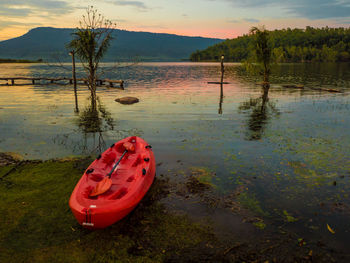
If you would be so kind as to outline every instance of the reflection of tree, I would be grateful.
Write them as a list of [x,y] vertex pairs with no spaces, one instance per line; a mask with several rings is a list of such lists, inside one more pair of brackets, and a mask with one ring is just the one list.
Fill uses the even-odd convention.
[[264,131],[265,127],[272,115],[276,115],[280,113],[273,102],[269,101],[268,95],[269,89],[268,87],[263,87],[263,94],[259,98],[253,99],[252,98],[245,102],[241,103],[239,110],[243,112],[251,111],[247,123],[248,131],[247,136],[249,140],[260,140]]
[[[95,102],[90,102],[88,106],[86,107],[79,113],[75,123],[78,128],[71,132],[63,134],[58,134],[53,138],[53,142],[58,145],[67,149],[71,152],[79,154],[99,154],[106,149],[105,137],[112,136],[113,141],[130,136],[142,136],[143,132],[142,130],[136,128],[124,129],[115,129],[116,125],[116,121],[113,119],[111,114],[98,98]],[[93,109],[93,104],[96,105],[96,110]]]
[[79,115],[78,124],[79,128],[85,133],[91,133],[102,132],[108,130],[113,130],[114,128],[114,122],[110,112],[108,112],[105,106],[101,103],[99,99],[97,99],[98,105],[97,109],[94,109],[93,105],[97,103],[96,102],[92,103],[84,109],[83,109]]
[[[88,136],[90,133],[93,137],[95,147],[92,151],[96,150],[100,153],[106,147],[105,142],[103,137],[103,133],[110,130],[114,130],[114,121],[112,117],[110,112],[108,112],[105,106],[101,103],[99,99],[97,99],[97,103],[92,100],[91,104],[84,109],[80,112],[79,117],[77,121],[78,126],[84,134],[85,141],[86,142]],[[84,143],[84,150],[87,150],[87,143]],[[96,146],[96,135],[98,135],[98,141]],[[98,108],[95,108],[96,103]]]

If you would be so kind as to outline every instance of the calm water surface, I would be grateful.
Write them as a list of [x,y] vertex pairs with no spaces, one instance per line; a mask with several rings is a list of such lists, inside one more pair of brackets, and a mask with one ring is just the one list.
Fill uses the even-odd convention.
[[[289,64],[276,66],[272,79],[272,86],[267,94],[263,94],[260,87],[254,84],[257,80],[246,75],[237,64],[227,64],[225,79],[230,84],[224,85],[224,96],[220,99],[220,86],[207,84],[208,81],[218,81],[220,77],[220,65],[211,63],[147,63],[130,67],[118,68],[111,64],[103,64],[105,77],[125,80],[127,88],[123,91],[105,87],[98,88],[101,113],[96,119],[89,110],[89,94],[86,87],[78,86],[78,97],[80,113],[75,113],[72,85],[27,85],[8,86],[2,81],[0,88],[0,151],[22,153],[27,159],[47,159],[75,155],[97,154],[119,139],[131,135],[142,136],[153,146],[157,163],[163,163],[158,168],[158,173],[185,173],[193,167],[202,167],[215,174],[212,182],[220,194],[226,195],[240,187],[242,199],[266,225],[266,229],[277,231],[282,226],[295,232],[297,236],[315,243],[322,241],[334,250],[345,251],[350,247],[350,195],[350,107],[349,103],[350,85],[350,64]],[[0,77],[13,76],[71,76],[69,65],[65,68],[46,65],[1,64]],[[132,105],[121,105],[113,100],[123,96],[134,96],[140,99],[139,103]],[[285,83],[304,84],[305,90],[281,88]],[[330,93],[317,89],[338,89],[343,93]],[[333,234],[326,229],[327,223],[337,233]],[[77,75],[84,76],[81,67]]]

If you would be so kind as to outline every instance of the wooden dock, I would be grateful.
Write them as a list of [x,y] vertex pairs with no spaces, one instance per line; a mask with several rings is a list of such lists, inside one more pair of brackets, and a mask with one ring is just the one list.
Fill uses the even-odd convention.
[[[8,82],[4,85],[16,85],[15,82],[19,80],[22,80],[27,81],[25,80],[31,81],[31,84],[40,84],[44,85],[48,83],[43,83],[40,81],[48,81],[49,83],[53,83],[61,81],[68,81],[69,84],[73,84],[73,79],[71,78],[64,78],[66,77],[58,78],[53,78],[33,77],[6,77],[4,78],[0,78],[0,80],[2,80]],[[114,87],[114,84],[119,84],[119,88],[125,89],[124,88],[124,81],[122,80],[101,79],[96,80],[96,82],[98,86],[106,85],[107,82],[109,87]],[[76,79],[78,84],[87,84],[87,79],[83,78],[78,78]]]

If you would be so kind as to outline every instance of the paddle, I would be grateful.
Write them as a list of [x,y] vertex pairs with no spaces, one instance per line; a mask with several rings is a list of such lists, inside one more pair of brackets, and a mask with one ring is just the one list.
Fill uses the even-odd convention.
[[104,193],[108,190],[109,190],[112,184],[111,176],[122,159],[128,151],[132,152],[136,149],[135,148],[133,144],[129,142],[125,142],[122,146],[126,149],[125,150],[120,158],[117,162],[113,167],[111,171],[101,180],[91,192],[89,196],[91,197],[99,195]]

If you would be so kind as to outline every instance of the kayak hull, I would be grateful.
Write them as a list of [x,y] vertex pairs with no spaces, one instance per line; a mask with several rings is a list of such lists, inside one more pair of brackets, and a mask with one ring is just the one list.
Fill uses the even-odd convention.
[[[69,205],[77,221],[84,227],[91,229],[105,228],[120,220],[132,211],[142,199],[149,189],[153,182],[156,172],[154,155],[152,150],[146,141],[136,136],[132,136],[115,143],[92,163],[86,170],[74,189],[69,201]],[[102,179],[112,170],[113,166],[124,152],[123,144],[126,142],[132,143],[135,147],[135,152],[127,152],[111,176],[112,185],[108,191],[97,196],[90,196],[91,192]]]

